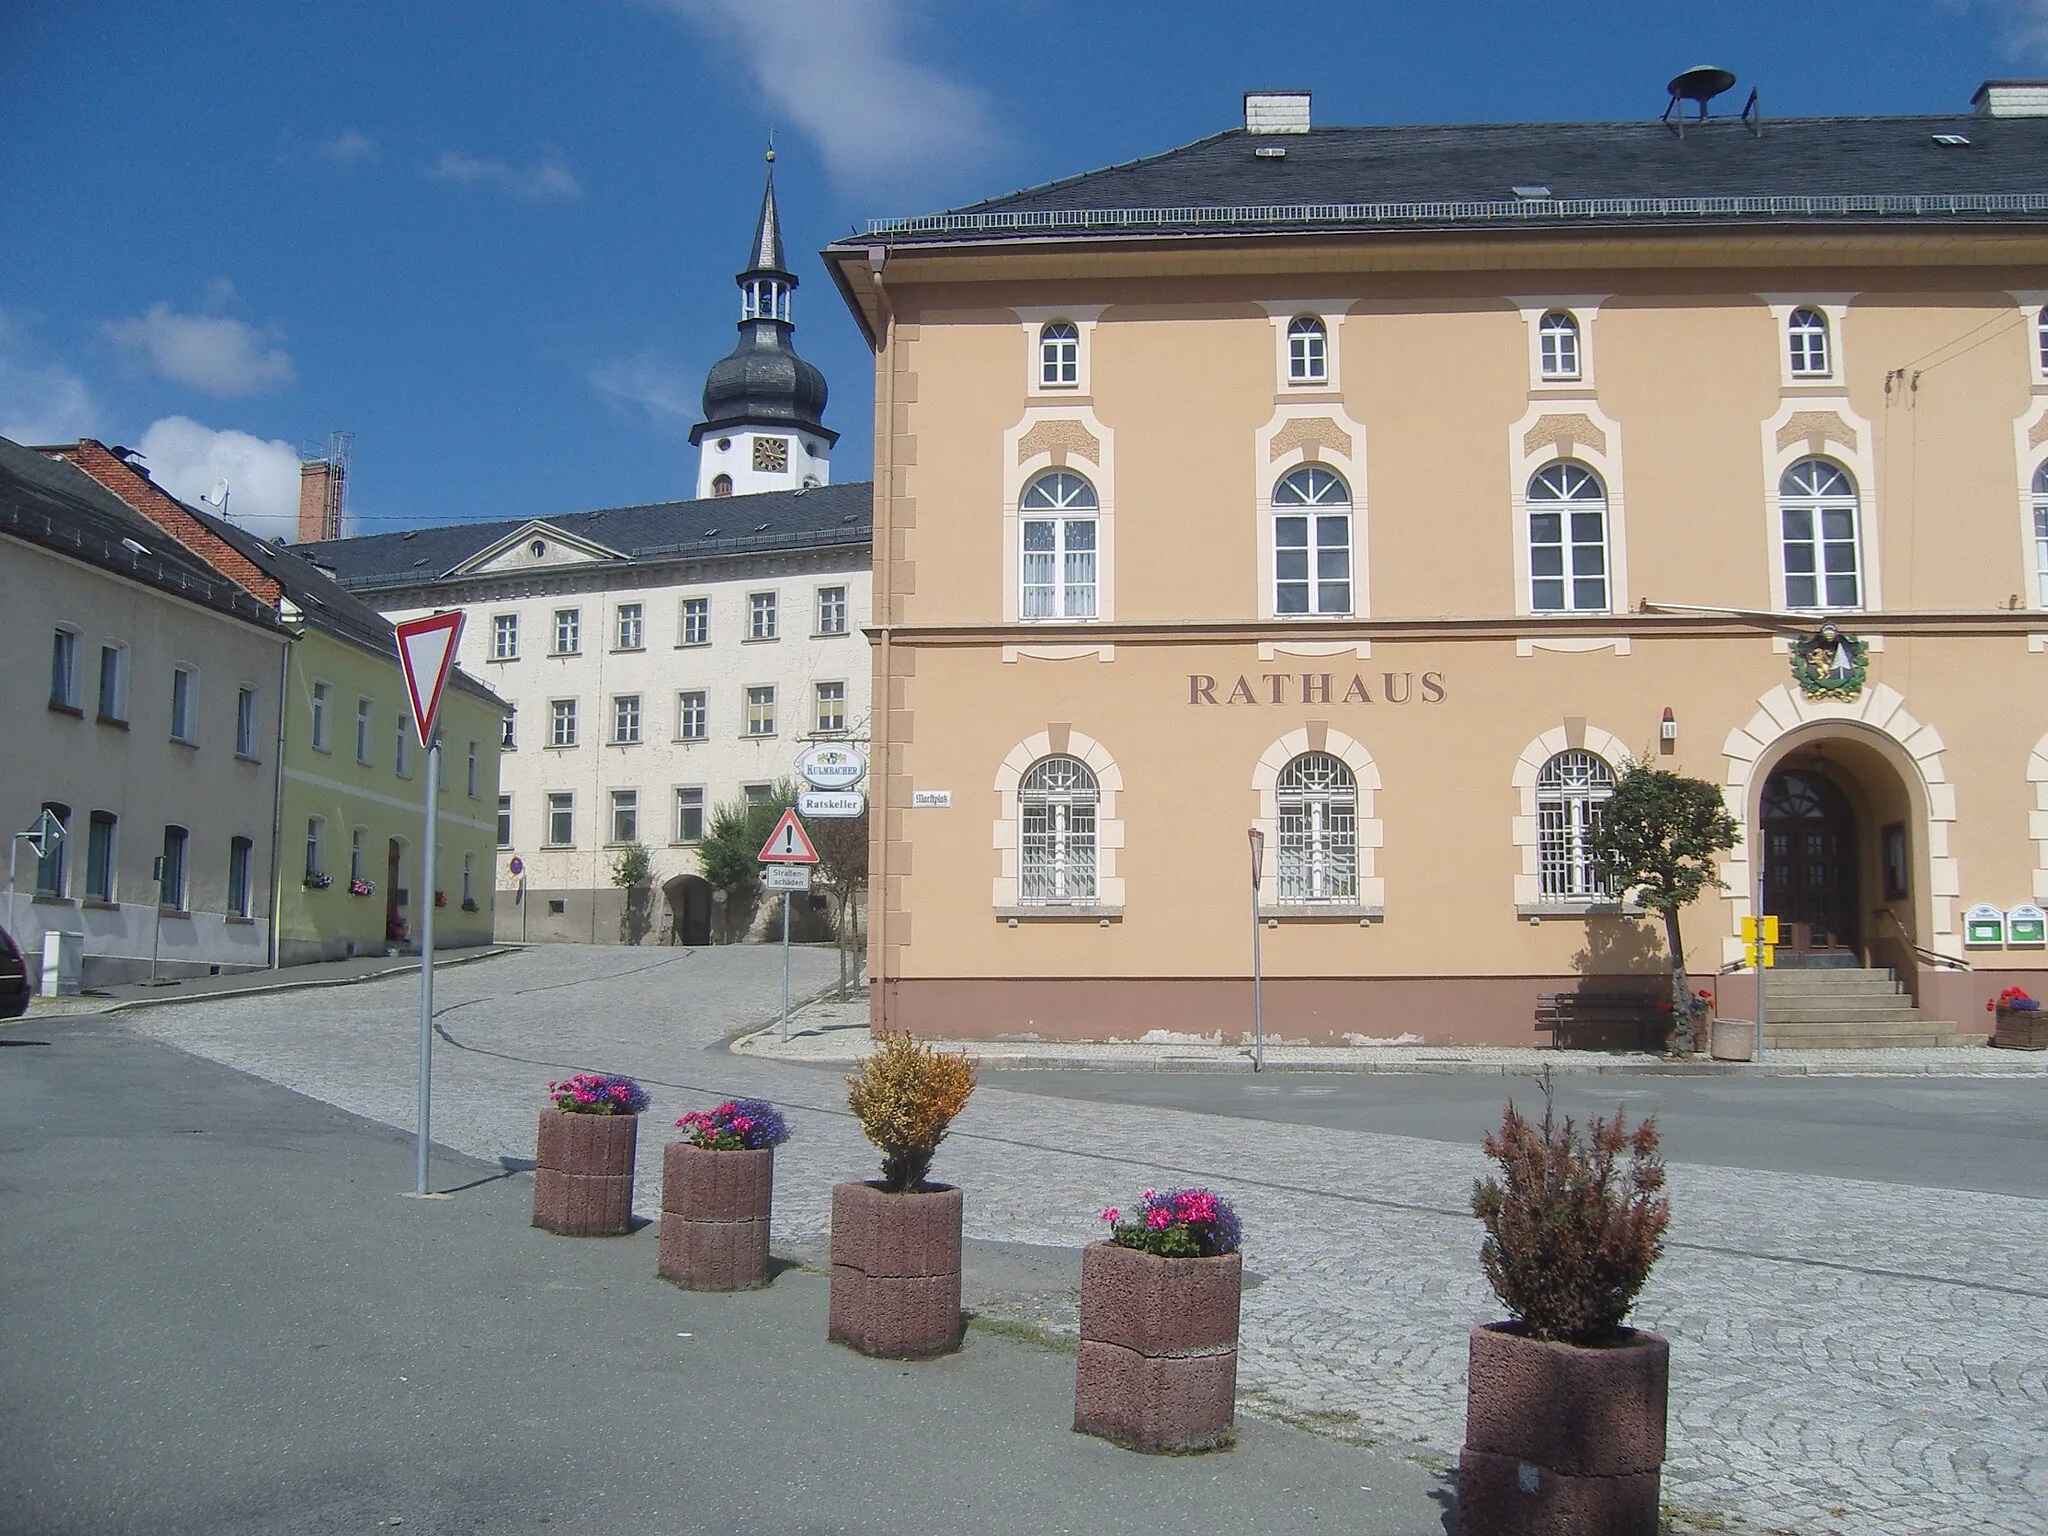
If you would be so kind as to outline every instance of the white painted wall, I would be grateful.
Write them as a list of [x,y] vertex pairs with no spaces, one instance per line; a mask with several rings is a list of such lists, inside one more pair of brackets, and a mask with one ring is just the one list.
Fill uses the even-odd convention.
[[[823,438],[797,430],[747,426],[717,437],[706,434],[699,446],[699,476],[696,494],[700,499],[715,496],[714,482],[721,474],[731,476],[733,496],[797,489],[807,483],[830,484],[829,447]],[[778,439],[786,444],[787,471],[778,473],[754,469],[756,439]]]

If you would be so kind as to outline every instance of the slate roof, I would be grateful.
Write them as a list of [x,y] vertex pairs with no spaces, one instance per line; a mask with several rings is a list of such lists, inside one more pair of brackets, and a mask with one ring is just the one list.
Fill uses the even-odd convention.
[[[1949,116],[1764,119],[1759,134],[1734,117],[1687,123],[1683,136],[1662,122],[1323,127],[1302,134],[1225,132],[1173,150],[922,218],[873,221],[869,234],[836,241],[833,251],[927,243],[1400,229],[1878,222],[2048,223],[2048,117]],[[1548,197],[1519,197],[1516,188],[1548,188]],[[1961,136],[1967,144],[1943,145],[1936,135]],[[1259,157],[1258,150],[1285,150],[1284,157]]]
[[866,481],[752,495],[657,503],[546,517],[441,526],[293,546],[295,552],[331,570],[342,588],[358,592],[429,587],[441,582],[456,567],[536,520],[568,534],[615,550],[635,561],[694,559],[824,548],[858,548],[871,543],[874,486]]
[[77,467],[0,438],[0,532],[215,611],[274,631],[283,628],[272,610],[208,564]]
[[[287,597],[300,608],[306,623],[385,659],[398,661],[393,623],[294,550],[277,546],[206,510],[187,507],[194,517],[282,587]],[[450,686],[479,699],[502,706],[504,701],[488,687],[457,668],[450,672]]]

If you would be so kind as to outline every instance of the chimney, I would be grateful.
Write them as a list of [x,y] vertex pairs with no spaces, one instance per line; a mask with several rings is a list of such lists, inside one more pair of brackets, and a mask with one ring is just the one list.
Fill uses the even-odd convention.
[[1972,98],[1972,103],[1978,115],[1994,117],[2035,117],[2048,116],[2048,79],[2005,79],[1984,81]]
[[342,496],[346,473],[344,464],[328,459],[318,459],[302,463],[297,534],[297,543],[308,543],[338,538],[340,534]]
[[1252,134],[1307,134],[1310,130],[1311,91],[1306,90],[1247,91],[1243,98],[1245,114],[1245,132]]

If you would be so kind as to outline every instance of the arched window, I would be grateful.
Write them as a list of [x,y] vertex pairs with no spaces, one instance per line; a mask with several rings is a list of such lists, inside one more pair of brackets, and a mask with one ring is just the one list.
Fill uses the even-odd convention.
[[1279,900],[1284,903],[1350,902],[1357,900],[1357,783],[1349,767],[1337,757],[1323,752],[1308,752],[1291,759],[1280,773],[1276,784]]
[[2033,519],[2037,575],[2037,601],[2040,606],[2048,607],[2048,460],[2037,469],[2033,481]]
[[1786,607],[1795,609],[1854,608],[1861,604],[1858,494],[1847,472],[1830,460],[1809,457],[1786,469],[1780,484]]
[[1605,612],[1609,607],[1606,492],[1600,478],[1581,463],[1563,459],[1540,470],[1528,484],[1527,503],[1531,609],[1536,612]]
[[2036,318],[2036,341],[2040,366],[2044,374],[2048,376],[2048,306],[2044,306]]
[[1046,324],[1040,331],[1040,382],[1042,387],[1074,387],[1078,385],[1078,332],[1075,325],[1064,320]]
[[1546,380],[1575,380],[1581,377],[1579,324],[1572,315],[1563,311],[1553,311],[1544,315],[1539,325],[1539,360],[1541,377]]
[[711,490],[713,498],[722,498],[731,496],[733,492],[733,481],[731,476],[726,474],[719,474],[712,479]]
[[38,895],[61,897],[67,896],[67,852],[72,811],[69,806],[54,802],[43,802],[41,810],[56,822],[60,835],[45,838],[43,850],[36,860],[35,889]]
[[1315,316],[1302,316],[1291,321],[1288,332],[1288,378],[1290,383],[1322,383],[1328,380],[1327,339],[1324,323]]
[[1555,754],[1543,765],[1537,780],[1538,835],[1540,895],[1545,900],[1611,899],[1616,893],[1611,883],[1598,874],[1591,852],[1591,838],[1616,783],[1610,764],[1593,752],[1576,749]]
[[1825,317],[1815,309],[1803,307],[1793,310],[1788,323],[1788,339],[1791,373],[1796,377],[1826,377],[1831,373],[1828,323]]
[[1026,905],[1088,905],[1097,900],[1097,807],[1100,795],[1095,777],[1083,763],[1066,755],[1039,759],[1023,776],[1019,790],[1021,828],[1020,901]]
[[1343,615],[1352,612],[1350,495],[1345,481],[1325,466],[1310,463],[1293,470],[1280,481],[1273,494],[1274,610],[1279,615]]
[[1070,471],[1054,470],[1038,475],[1027,487],[1020,501],[1022,550],[1020,616],[1025,619],[1091,619],[1097,616],[1097,496],[1087,479]]

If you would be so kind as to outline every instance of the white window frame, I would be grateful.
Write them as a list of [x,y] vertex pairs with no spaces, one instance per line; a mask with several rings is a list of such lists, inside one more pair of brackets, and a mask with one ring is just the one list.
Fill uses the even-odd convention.
[[[574,791],[566,792],[549,792],[547,796],[547,817],[544,827],[544,833],[547,839],[546,846],[553,848],[575,847],[575,818]],[[565,836],[557,836],[558,831],[567,831]]]
[[776,685],[746,685],[745,736],[753,740],[776,736]]
[[97,719],[126,726],[129,712],[130,652],[125,642],[110,640],[103,642],[100,649],[100,664],[95,703]]
[[395,775],[400,778],[409,778],[411,773],[410,750],[411,721],[403,716],[395,724],[393,762]]
[[493,620],[491,660],[501,662],[519,660],[519,615],[515,613],[493,615]]
[[367,881],[367,827],[353,826],[350,835],[349,879],[351,883]]
[[1022,907],[1092,907],[1100,901],[1099,838],[1101,815],[1101,789],[1095,774],[1078,758],[1065,754],[1050,754],[1032,763],[1022,776],[1018,788],[1019,834],[1018,902]]
[[75,817],[73,808],[62,803],[45,801],[40,804],[40,812],[46,812],[56,820],[64,835],[46,844],[41,855],[33,856],[33,889],[37,896],[64,898],[68,896],[71,832]]
[[[1781,594],[1785,609],[1797,612],[1855,612],[1864,608],[1867,588],[1862,547],[1862,496],[1852,470],[1829,456],[1807,455],[1787,466],[1779,477],[1778,505]],[[1847,498],[1832,490],[1794,489],[1794,477],[1811,466],[1832,472],[1847,489]],[[1848,513],[1849,538],[1829,537],[1825,520],[1829,513]],[[1845,573],[1855,587],[1851,601],[1835,601],[1829,590],[1830,584]],[[1812,581],[1812,602],[1800,602],[1794,588],[1795,581]],[[1803,546],[1807,551],[1803,569],[1794,569],[1794,546]],[[1837,551],[1847,548],[1847,568],[1833,565]],[[1803,533],[1795,539],[1793,522],[1801,517],[1806,521]],[[1807,476],[1808,486],[1819,483],[1818,473]]]
[[[703,786],[677,786],[674,792],[675,819],[673,823],[673,841],[679,845],[689,845],[702,842],[706,809],[706,793]],[[693,816],[695,829],[694,834],[690,830]]]
[[848,633],[848,588],[844,585],[820,586],[816,591],[816,633],[820,636],[836,636]]
[[581,654],[580,639],[580,608],[564,608],[554,610],[553,619],[551,656],[571,656]]
[[162,851],[166,878],[158,884],[158,901],[161,910],[183,912],[188,910],[191,836],[189,829],[177,824],[165,824]]
[[1583,364],[1582,330],[1576,316],[1566,309],[1556,308],[1545,312],[1538,323],[1538,374],[1544,382],[1578,382],[1582,380]]
[[2044,460],[2036,469],[2032,482],[2031,504],[2035,558],[2036,605],[2048,609],[2048,460]]
[[180,663],[173,666],[170,717],[170,740],[182,745],[197,746],[198,694],[198,669],[188,664]]
[[[1078,622],[1098,620],[1101,612],[1102,517],[1099,497],[1090,479],[1073,470],[1055,468],[1031,476],[1018,500],[1019,618],[1026,622]],[[1052,546],[1033,550],[1034,527],[1050,527]],[[1034,559],[1052,579],[1033,582]],[[1085,580],[1074,577],[1085,566]],[[1085,541],[1077,537],[1085,527]]]
[[[1345,477],[1321,462],[1310,462],[1288,471],[1274,486],[1268,535],[1273,559],[1273,611],[1277,618],[1318,618],[1353,614],[1356,598],[1352,505],[1350,489]],[[1301,542],[1282,543],[1283,525],[1301,524]],[[1334,579],[1325,575],[1326,557],[1341,558],[1342,576]],[[1292,606],[1283,595],[1299,587],[1301,606]],[[1300,555],[1299,576],[1292,557]]]
[[814,684],[814,733],[820,735],[838,735],[846,732],[846,685],[844,681],[821,681]]
[[1326,751],[1310,751],[1291,758],[1276,779],[1276,898],[1281,906],[1354,905],[1359,901],[1359,788],[1355,774],[1342,759]]
[[1787,368],[1792,378],[1799,381],[1827,381],[1835,378],[1834,363],[1833,328],[1824,309],[1801,304],[1788,315],[1785,328],[1785,344],[1787,351]]
[[704,690],[680,690],[677,695],[677,723],[676,740],[684,742],[696,742],[708,739],[708,692]]
[[615,610],[614,637],[614,650],[621,653],[644,650],[645,628],[645,608],[643,602],[620,603]]
[[706,596],[681,598],[679,613],[679,647],[708,645],[710,641],[710,598]]
[[324,817],[312,816],[307,820],[305,876],[318,876],[324,874],[325,834],[326,821]]
[[609,792],[610,819],[609,824],[609,844],[614,846],[631,844],[638,841],[638,790],[630,789],[614,789]]
[[550,728],[548,745],[550,749],[574,749],[578,743],[578,719],[577,700],[573,698],[550,700]]
[[[1605,482],[1594,467],[1577,459],[1559,459],[1536,470],[1527,482],[1523,533],[1529,573],[1527,599],[1533,615],[1613,612],[1614,588],[1610,507]],[[1558,518],[1558,539],[1537,539],[1537,518]],[[1582,602],[1581,583],[1598,579],[1599,603]],[[1584,538],[1580,518],[1598,517],[1599,540]],[[1539,570],[1538,551],[1557,551],[1556,570]],[[1542,585],[1557,584],[1559,602],[1542,602]],[[1582,569],[1587,555],[1597,555],[1598,572]],[[1599,491],[1597,497],[1577,494],[1589,486]],[[1547,494],[1538,497],[1539,485]]]
[[639,745],[642,740],[642,721],[641,694],[613,695],[610,745]]
[[1612,881],[1602,879],[1593,865],[1589,843],[1603,806],[1612,795],[1617,777],[1613,765],[1599,754],[1583,748],[1570,748],[1552,755],[1539,769],[1536,788],[1539,903],[1564,905],[1618,900],[1619,894]]
[[359,765],[367,767],[373,765],[373,752],[372,741],[374,706],[372,699],[359,697],[356,715],[356,736],[355,757]]
[[511,793],[501,792],[497,798],[495,831],[496,835],[496,847],[507,850],[513,846],[512,831],[513,797]]
[[465,850],[462,856],[462,873],[461,900],[465,907],[475,903],[475,888],[476,856],[474,852]]
[[310,744],[315,751],[331,752],[331,686],[324,681],[314,680],[310,687]]
[[[1054,307],[1016,306],[1011,309],[1022,331],[1023,388],[1027,399],[1066,400],[1089,395],[1093,335],[1105,306],[1099,305]],[[1047,382],[1044,343],[1047,327],[1070,324],[1075,332],[1074,376],[1071,382]]]
[[469,740],[467,746],[467,766],[466,789],[468,798],[475,799],[480,797],[480,760],[481,744],[475,740]]
[[[117,886],[119,841],[119,817],[117,813],[104,810],[92,810],[87,817],[88,839],[85,866],[84,899],[88,902],[114,903]],[[105,850],[96,859],[94,847],[104,826]],[[98,879],[94,878],[96,863],[98,867]]]
[[779,594],[774,591],[756,591],[748,593],[748,628],[746,638],[749,642],[773,641],[779,638]]
[[1287,381],[1290,386],[1328,387],[1330,379],[1330,357],[1329,326],[1318,314],[1300,314],[1289,320],[1287,330]]
[[517,703],[508,703],[501,718],[500,751],[517,751]]
[[1074,322],[1057,318],[1041,326],[1038,333],[1038,382],[1041,389],[1069,391],[1078,390],[1080,383],[1080,329]]
[[252,685],[243,684],[237,690],[235,753],[238,758],[250,761],[259,761],[258,742],[260,730],[260,690]]
[[53,627],[50,704],[64,710],[81,710],[80,683],[80,659],[82,652],[82,632],[72,626],[59,623]]
[[231,837],[227,873],[226,915],[233,918],[248,919],[251,914],[253,877],[254,840],[248,837],[237,835]]

